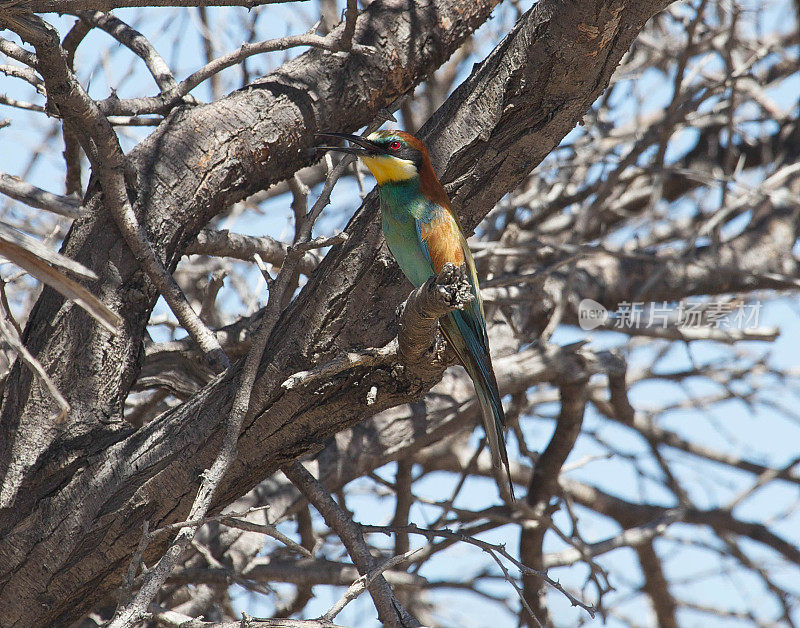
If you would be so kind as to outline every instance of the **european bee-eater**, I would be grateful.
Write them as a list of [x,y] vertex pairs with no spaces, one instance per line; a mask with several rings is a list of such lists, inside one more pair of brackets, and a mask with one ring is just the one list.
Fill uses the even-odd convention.
[[506,469],[512,500],[514,495],[503,431],[505,416],[491,360],[483,306],[474,262],[460,224],[445,190],[435,175],[427,149],[419,139],[405,132],[385,129],[365,137],[336,133],[320,133],[318,137],[346,139],[352,146],[324,146],[320,148],[357,155],[369,169],[377,181],[381,208],[383,233],[390,250],[406,277],[417,287],[423,284],[434,274],[438,274],[447,262],[460,266],[466,263],[474,300],[462,310],[456,310],[439,320],[446,339],[457,355],[473,382],[482,411],[483,421],[494,467],[499,470],[501,461]]

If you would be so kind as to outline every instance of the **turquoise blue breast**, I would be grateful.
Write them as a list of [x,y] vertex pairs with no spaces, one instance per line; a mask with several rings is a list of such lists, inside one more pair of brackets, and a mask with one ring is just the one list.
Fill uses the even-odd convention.
[[381,204],[383,233],[389,248],[402,271],[414,286],[421,286],[433,273],[433,268],[419,240],[417,232],[417,220],[424,221],[431,211],[431,202],[419,193],[418,179],[405,182],[388,184],[378,187]]

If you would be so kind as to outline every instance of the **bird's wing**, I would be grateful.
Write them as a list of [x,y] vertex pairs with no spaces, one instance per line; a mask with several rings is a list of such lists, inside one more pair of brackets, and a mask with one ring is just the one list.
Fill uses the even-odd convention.
[[417,231],[420,246],[437,274],[441,271],[444,265],[449,262],[459,266],[466,263],[469,274],[469,279],[475,300],[463,310],[452,313],[461,314],[472,333],[467,335],[474,337],[483,353],[489,355],[488,340],[485,328],[485,315],[478,282],[475,263],[457,220],[450,211],[436,204],[431,204],[426,216],[416,221]]
[[456,217],[449,210],[432,203],[423,219],[418,219],[416,225],[419,244],[437,275],[448,261],[458,266],[465,263],[469,271],[469,279],[474,300],[462,310],[456,310],[439,320],[442,330],[474,383],[481,405],[486,435],[492,454],[493,464],[503,463],[508,474],[509,486],[513,500],[513,490],[503,432],[505,416],[491,360],[485,322],[485,316],[474,261]]

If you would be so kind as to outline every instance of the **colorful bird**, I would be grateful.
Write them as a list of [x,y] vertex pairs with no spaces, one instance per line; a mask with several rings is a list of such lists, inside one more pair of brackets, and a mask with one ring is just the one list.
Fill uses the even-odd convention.
[[474,300],[462,310],[455,310],[440,320],[441,330],[473,381],[481,407],[485,431],[490,448],[494,467],[499,470],[501,461],[505,467],[512,499],[514,495],[503,431],[505,416],[491,360],[483,306],[474,262],[457,216],[453,211],[447,194],[435,175],[427,149],[419,139],[405,132],[393,130],[382,130],[365,137],[336,133],[321,134],[317,137],[347,139],[352,146],[323,146],[319,148],[357,155],[370,170],[377,181],[381,206],[383,232],[389,248],[404,274],[414,286],[421,286],[434,274],[438,274],[447,262],[460,266],[466,263]]

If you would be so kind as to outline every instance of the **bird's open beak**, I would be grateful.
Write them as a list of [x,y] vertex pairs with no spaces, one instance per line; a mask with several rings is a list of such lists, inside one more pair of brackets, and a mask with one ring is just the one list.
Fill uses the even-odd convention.
[[360,136],[340,133],[317,133],[314,138],[321,139],[344,139],[350,142],[352,146],[329,146],[325,145],[316,147],[320,150],[328,150],[352,154],[360,156],[368,154],[382,154],[383,150],[379,146]]

